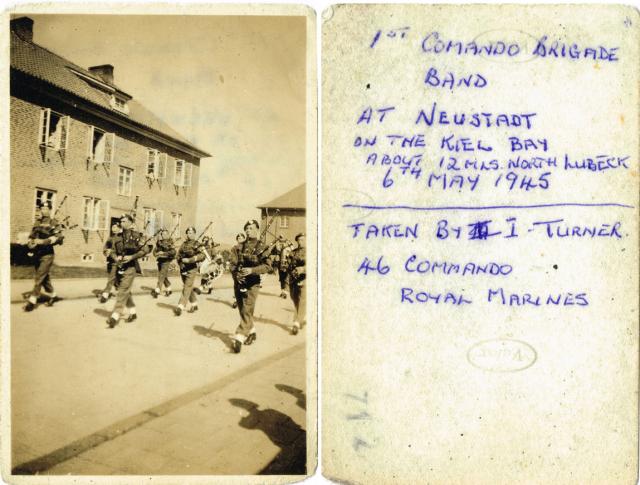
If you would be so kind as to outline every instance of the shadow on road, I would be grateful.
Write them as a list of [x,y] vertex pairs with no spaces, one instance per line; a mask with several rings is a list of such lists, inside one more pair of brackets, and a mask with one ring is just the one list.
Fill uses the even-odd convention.
[[302,409],[306,410],[306,394],[301,390],[291,386],[283,384],[276,384],[275,386],[279,391],[286,392],[294,396],[297,400],[296,404]]
[[290,333],[290,331],[291,327],[287,325],[281,323],[275,320],[269,318],[265,318],[261,316],[259,317],[254,316],[254,321],[267,324],[272,325],[279,327],[288,333]]
[[173,311],[173,310],[175,307],[175,305],[173,305],[161,302],[157,302],[156,305],[157,306],[161,308],[166,309]]
[[260,473],[261,475],[286,474],[292,474],[301,475],[306,474],[306,431],[288,416],[283,413],[273,409],[260,410],[256,403],[244,399],[232,398],[228,400],[232,405],[246,410],[249,414],[239,420],[239,425],[246,429],[262,431],[273,443],[281,449],[278,455]]
[[233,302],[228,301],[217,298],[213,298],[209,297],[211,298],[206,298],[207,301],[212,301],[217,303],[221,303],[231,308],[233,308]]
[[217,338],[221,340],[225,345],[230,352],[232,351],[233,343],[230,334],[218,331],[211,328],[205,327],[198,325],[194,325],[193,328],[197,333],[203,336],[210,338]]
[[111,314],[111,312],[107,310],[100,308],[96,308],[92,311],[96,314],[102,317],[104,317],[108,318]]

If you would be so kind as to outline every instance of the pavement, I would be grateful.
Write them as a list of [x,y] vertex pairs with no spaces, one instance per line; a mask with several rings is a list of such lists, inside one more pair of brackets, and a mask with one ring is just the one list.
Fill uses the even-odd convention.
[[[255,311],[258,340],[239,354],[232,354],[230,337],[239,321],[237,310],[232,308],[233,295],[228,274],[216,281],[213,295],[200,295],[199,312],[175,317],[172,310],[180,295],[175,290],[172,296],[153,299],[148,292],[156,284],[153,278],[137,278],[133,287],[139,318],[131,324],[123,321],[112,330],[105,323],[114,303],[99,304],[92,291],[101,288],[105,279],[70,279],[53,281],[57,293],[64,299],[51,307],[41,306],[26,314],[19,303],[11,304],[12,469],[14,474],[87,475],[200,475],[305,474],[307,416],[306,409],[306,331],[293,337],[288,330],[294,313],[291,299],[281,299],[276,276],[265,277]],[[12,280],[11,301],[22,302],[20,295],[31,288],[31,281]],[[176,277],[173,290],[182,288]]]

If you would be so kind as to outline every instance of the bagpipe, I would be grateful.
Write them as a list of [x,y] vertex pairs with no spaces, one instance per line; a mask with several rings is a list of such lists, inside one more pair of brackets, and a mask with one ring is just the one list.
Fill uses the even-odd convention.
[[[176,223],[170,233],[168,237],[168,238],[161,240],[171,244],[172,247],[174,243],[173,239],[172,238],[178,226],[178,224]],[[155,255],[156,259],[161,258],[167,258],[167,256],[166,251],[158,251]],[[161,228],[161,230],[157,232],[159,233],[163,230]],[[156,244],[157,245],[160,241],[157,241]]]
[[[124,265],[136,260],[130,259],[124,262],[123,258],[128,255],[117,254],[118,252],[124,252],[125,249],[134,249],[133,254],[137,253],[139,251],[150,243],[160,233],[161,229],[146,238],[142,243],[138,242],[135,248],[124,248],[124,240],[123,238],[115,243],[114,248],[116,255],[114,263],[117,268],[119,273],[122,273]],[[141,233],[140,234],[144,233],[148,226],[151,221],[149,219],[145,224]],[[120,251],[115,248],[120,244]]]
[[[191,249],[183,252],[181,247],[178,253],[178,258],[177,262],[181,273],[182,272],[187,271],[186,265],[195,263],[183,263],[182,260],[184,258],[190,258],[195,256],[197,252],[203,250],[203,245],[199,242],[209,228],[212,224],[212,220],[208,224],[200,233],[196,238]],[[183,245],[189,240],[187,239]],[[205,255],[207,254],[205,250]]]
[[[64,231],[76,228],[79,225],[70,223],[70,216],[67,216],[54,226],[55,234],[47,235],[43,237],[30,238],[26,245],[30,251],[26,254],[31,258],[34,254],[32,250],[39,246],[52,244],[53,245],[59,245],[63,243],[64,237]],[[67,198],[66,194],[59,205],[49,217],[49,219],[53,222],[59,210],[64,204]],[[50,237],[56,237],[56,241],[52,243],[50,241]],[[41,236],[46,234],[37,234]]]

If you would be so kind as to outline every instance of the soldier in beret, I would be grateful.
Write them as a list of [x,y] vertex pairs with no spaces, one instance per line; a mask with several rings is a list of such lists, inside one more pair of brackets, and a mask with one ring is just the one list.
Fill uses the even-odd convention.
[[245,223],[244,228],[246,239],[232,248],[230,259],[230,267],[234,282],[234,292],[240,315],[241,322],[232,338],[234,353],[240,353],[242,344],[249,345],[256,340],[256,331],[254,325],[253,317],[260,284],[260,275],[270,272],[269,256],[266,252],[268,248],[258,239],[259,224],[255,219]]
[[63,238],[62,231],[62,227],[57,220],[51,218],[51,202],[47,201],[43,202],[39,201],[37,205],[39,209],[39,214],[29,236],[28,245],[34,256],[35,278],[35,282],[33,290],[30,295],[23,309],[28,312],[34,310],[43,287],[48,297],[46,305],[51,306],[61,299],[57,297],[51,282],[50,271],[54,261],[54,245],[62,244]]
[[114,309],[107,321],[108,326],[112,328],[116,326],[126,306],[128,311],[127,322],[132,322],[137,319],[136,307],[131,295],[133,283],[136,275],[141,273],[141,269],[139,265],[138,259],[148,254],[152,248],[144,239],[143,234],[133,229],[133,218],[130,214],[126,214],[121,217],[120,222],[122,229],[121,239],[115,242],[115,259],[118,267],[117,274],[117,278],[118,290]]
[[170,296],[172,292],[171,289],[171,283],[168,277],[168,274],[171,263],[176,256],[176,252],[173,241],[169,236],[169,231],[166,229],[161,229],[158,240],[153,251],[153,255],[156,257],[158,269],[158,278],[156,287],[151,293],[154,298],[157,298],[161,293],[163,288],[165,288],[165,296]]
[[189,306],[188,311],[192,313],[198,310],[197,299],[195,289],[196,281],[200,279],[198,268],[198,263],[206,259],[200,244],[196,239],[196,230],[193,226],[186,229],[186,239],[179,249],[177,256],[177,260],[180,267],[181,276],[183,283],[183,291],[178,306],[174,308],[174,315],[180,316],[185,307]]
[[115,251],[115,243],[120,240],[122,231],[119,224],[112,224],[112,234],[105,243],[103,249],[103,253],[107,260],[107,265],[108,281],[99,298],[100,303],[105,303],[113,294],[117,280],[117,267],[115,259],[116,256]]
[[294,321],[291,331],[293,335],[297,334],[302,326],[306,325],[306,291],[305,287],[306,271],[306,238],[304,233],[299,233],[295,238],[298,247],[292,251],[289,257],[289,282],[291,299],[294,303],[295,309]]

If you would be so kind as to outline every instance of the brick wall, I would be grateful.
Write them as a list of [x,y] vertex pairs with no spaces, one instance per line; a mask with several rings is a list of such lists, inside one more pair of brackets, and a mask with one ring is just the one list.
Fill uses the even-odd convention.
[[[181,231],[195,223],[199,170],[199,159],[102,121],[83,112],[44,100],[25,100],[11,95],[10,108],[11,205],[11,241],[16,242],[21,234],[30,232],[33,222],[36,187],[56,191],[56,203],[60,203],[65,194],[68,198],[56,217],[60,219],[68,215],[79,227],[67,232],[63,246],[56,247],[56,264],[103,266],[102,247],[109,231],[81,231],[83,212],[83,196],[96,197],[110,202],[110,217],[116,217],[132,209],[136,195],[139,195],[137,225],[142,228],[144,206],[164,211],[164,226],[171,228],[171,212],[183,213]],[[42,107],[48,107],[70,117],[68,150],[59,152],[41,148],[38,143],[40,112]],[[91,125],[115,134],[115,156],[112,164],[97,164],[87,161],[88,133]],[[167,176],[165,180],[149,182],[146,176],[148,148],[153,148],[167,154]],[[193,164],[191,187],[174,187],[173,180],[176,158]],[[127,197],[117,194],[119,165],[134,169],[131,195]],[[93,261],[81,259],[83,255],[93,255]],[[144,266],[154,266],[152,257]]]
[[[293,242],[296,235],[302,232],[306,232],[306,224],[305,211],[300,209],[280,209],[279,213],[274,219],[272,224],[269,229],[269,233],[266,239],[267,244],[271,243],[274,239],[274,237],[281,235]],[[262,209],[261,220],[261,230],[263,230],[268,222],[266,216],[264,209]],[[283,215],[288,218],[288,227],[286,228],[281,227],[282,219]],[[272,208],[269,212],[270,216],[273,216],[274,211]]]

